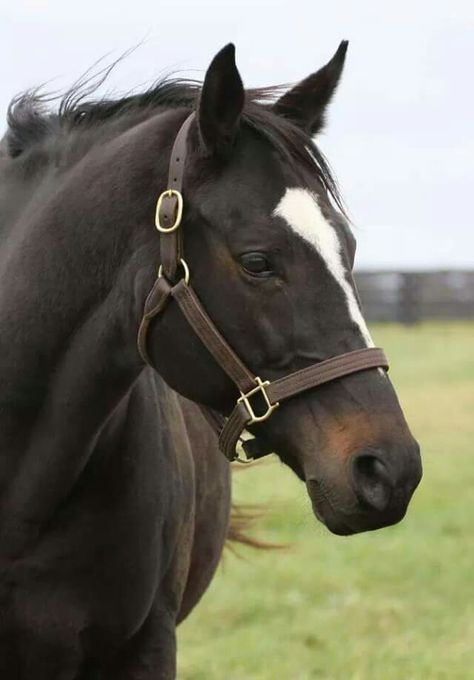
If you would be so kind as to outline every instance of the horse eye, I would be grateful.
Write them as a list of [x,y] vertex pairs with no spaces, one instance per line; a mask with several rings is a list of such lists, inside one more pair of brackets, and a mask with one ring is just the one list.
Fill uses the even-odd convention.
[[258,274],[256,275],[268,274],[272,272],[271,266],[266,256],[258,252],[245,253],[240,258],[241,264],[246,271],[251,274]]

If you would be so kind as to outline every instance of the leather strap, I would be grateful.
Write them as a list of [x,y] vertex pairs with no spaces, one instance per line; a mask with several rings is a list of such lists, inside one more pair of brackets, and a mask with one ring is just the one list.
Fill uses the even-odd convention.
[[[275,404],[309,389],[317,387],[337,379],[357,372],[375,368],[383,368],[388,369],[388,361],[382,349],[378,348],[365,348],[334,357],[295,372],[271,383],[266,389],[266,393],[271,404]],[[250,415],[244,403],[239,401],[227,420],[219,436],[219,447],[229,460],[233,460],[235,456],[235,449],[241,434],[250,420]]]
[[160,275],[156,280],[151,290],[146,299],[143,316],[139,327],[137,341],[139,353],[145,363],[152,365],[148,352],[147,345],[147,340],[149,325],[154,317],[163,311],[169,299],[172,289],[166,278]]
[[327,383],[341,377],[360,371],[379,367],[388,369],[388,361],[382,349],[375,347],[371,348],[363,348],[330,358],[290,374],[271,383],[266,390],[268,396],[271,403],[275,403],[289,398],[308,389]]
[[242,393],[248,392],[255,387],[255,377],[246,367],[217,329],[205,311],[192,287],[186,284],[182,279],[172,290],[172,294],[190,325],[219,365]]
[[[168,178],[168,191],[182,193],[185,164],[187,153],[187,142],[188,132],[195,115],[194,112],[186,118],[179,131],[174,142],[171,154]],[[160,244],[162,271],[169,281],[174,281],[182,255],[182,229],[178,228],[167,233],[160,232]],[[165,228],[170,228],[176,222],[178,211],[178,199],[176,193],[168,194],[164,191],[157,214],[157,219],[160,225]]]

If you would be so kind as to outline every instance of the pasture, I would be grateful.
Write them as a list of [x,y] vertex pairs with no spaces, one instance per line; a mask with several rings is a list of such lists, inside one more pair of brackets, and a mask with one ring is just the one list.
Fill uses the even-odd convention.
[[391,528],[347,538],[333,536],[313,519],[304,486],[276,460],[270,459],[234,475],[235,501],[266,505],[266,514],[253,532],[264,540],[291,544],[287,549],[261,552],[240,547],[240,559],[227,550],[215,580],[195,612],[179,629],[179,680],[467,680],[474,677],[474,542],[473,537],[474,471],[474,324],[426,324],[410,328],[376,324],[372,329],[376,343],[385,348],[392,365],[391,374],[409,422],[422,448],[425,475],[403,523]]

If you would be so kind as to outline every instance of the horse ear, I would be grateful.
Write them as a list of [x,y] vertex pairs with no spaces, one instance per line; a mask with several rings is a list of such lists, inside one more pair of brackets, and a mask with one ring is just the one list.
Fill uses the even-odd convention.
[[240,117],[244,106],[245,94],[241,78],[235,63],[235,47],[231,42],[217,53],[207,70],[202,89],[198,110],[198,121],[201,138],[207,152],[211,154],[224,152],[232,143],[238,128]]
[[320,131],[324,125],[326,109],[336,89],[342,73],[349,41],[342,41],[332,59],[319,70],[309,76],[283,95],[274,105],[275,112],[291,120],[306,131],[313,135]]

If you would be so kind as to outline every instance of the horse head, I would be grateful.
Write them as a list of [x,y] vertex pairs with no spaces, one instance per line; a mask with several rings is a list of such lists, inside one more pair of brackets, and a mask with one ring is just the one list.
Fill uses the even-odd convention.
[[[326,110],[340,80],[348,44],[343,41],[333,58],[323,67],[271,103],[266,98],[268,91],[245,91],[234,58],[234,48],[231,44],[218,53],[208,69],[196,107],[196,118],[190,129],[183,189],[186,203],[182,224],[184,256],[191,272],[192,282],[215,325],[253,373],[270,381],[335,355],[374,346],[364,319],[352,275],[356,244],[326,161],[312,140],[324,123]],[[392,385],[384,370],[375,368],[344,377],[296,396],[282,404],[266,422],[248,427],[252,433],[283,460],[306,484],[316,516],[334,533],[345,534],[384,527],[400,520],[421,477],[419,448],[408,427]],[[170,306],[154,325],[150,337],[150,353],[159,371],[179,393],[227,415],[235,402],[235,388],[198,339],[194,336],[176,307]],[[173,112],[174,120],[183,121],[183,111]]]

